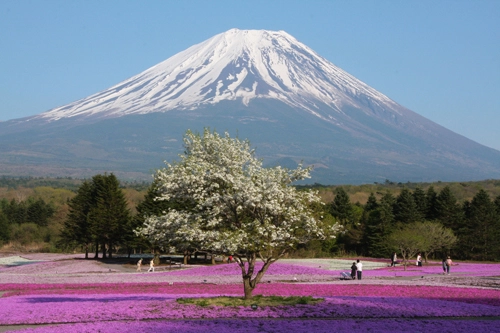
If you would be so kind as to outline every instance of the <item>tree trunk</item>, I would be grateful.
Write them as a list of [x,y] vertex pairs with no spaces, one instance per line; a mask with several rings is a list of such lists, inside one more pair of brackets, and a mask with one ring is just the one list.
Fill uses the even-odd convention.
[[106,246],[104,242],[102,245],[102,258],[105,259],[107,258],[106,251]]
[[251,282],[252,282],[250,277],[246,276],[243,277],[244,291],[244,299],[251,299],[253,298],[253,294],[252,294],[255,287],[255,284],[253,287]]
[[109,244],[109,249],[108,254],[109,252],[109,258],[112,258],[112,252],[113,246],[112,248],[112,243]]
[[268,258],[264,263],[263,267],[257,272],[256,276],[252,279],[255,267],[256,259],[257,257],[255,252],[247,256],[248,267],[249,268],[245,267],[245,263],[239,257],[239,260],[236,260],[242,271],[243,282],[244,286],[244,298],[249,299],[253,298],[253,291],[264,275],[268,268],[276,259]]
[[88,259],[89,249],[89,245],[87,244],[85,244],[85,259]]
[[98,259],[99,247],[99,245],[97,241],[96,240],[95,249],[95,254],[94,259]]
[[184,251],[184,255],[183,262],[184,265],[187,265],[189,260],[188,261],[188,257],[190,257],[190,252],[188,251]]
[[211,257],[211,264],[214,265],[216,264],[215,259],[215,255],[212,254]]

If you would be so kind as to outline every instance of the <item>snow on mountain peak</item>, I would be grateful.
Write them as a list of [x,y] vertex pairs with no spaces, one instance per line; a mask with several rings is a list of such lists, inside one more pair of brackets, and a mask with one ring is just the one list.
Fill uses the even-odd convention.
[[307,110],[323,118],[329,118],[318,112],[318,104],[326,105],[336,112],[340,112],[341,106],[347,103],[354,105],[357,98],[363,96],[376,104],[381,103],[395,105],[390,99],[337,67],[325,59],[284,31],[248,30],[232,29],[193,46],[148,69],[141,73],[103,91],[61,107],[50,110],[37,116],[51,120],[77,116],[115,117],[130,114],[142,114],[152,112],[161,112],[177,109],[192,109],[204,104],[214,104],[224,100],[240,100],[247,105],[253,98],[269,98],[279,100],[291,106]]

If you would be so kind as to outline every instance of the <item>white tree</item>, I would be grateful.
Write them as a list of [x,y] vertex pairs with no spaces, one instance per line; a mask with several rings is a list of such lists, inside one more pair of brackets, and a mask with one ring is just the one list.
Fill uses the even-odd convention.
[[[191,244],[199,249],[214,253],[234,256],[241,269],[244,287],[245,298],[251,298],[253,290],[262,278],[269,266],[300,243],[304,243],[312,239],[320,239],[333,236],[339,229],[338,225],[323,226],[323,221],[313,218],[311,204],[321,201],[314,191],[298,191],[295,187],[289,186],[292,182],[309,177],[310,169],[299,166],[295,171],[279,167],[264,168],[261,161],[255,157],[248,141],[230,137],[228,133],[222,136],[205,128],[203,136],[187,131],[184,138],[185,150],[179,162],[171,164],[166,163],[166,167],[156,172],[155,179],[159,186],[159,200],[167,200],[173,203],[173,207],[160,216],[152,216],[147,219],[140,233],[156,243],[166,247],[179,244]],[[263,260],[263,267],[254,274],[257,259]]]

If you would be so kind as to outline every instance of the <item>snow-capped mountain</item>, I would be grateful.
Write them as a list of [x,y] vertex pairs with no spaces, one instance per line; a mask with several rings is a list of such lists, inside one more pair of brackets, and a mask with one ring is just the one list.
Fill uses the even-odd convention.
[[175,159],[182,150],[182,137],[186,130],[202,131],[204,127],[228,132],[233,136],[248,138],[266,164],[292,167],[301,162],[314,165],[311,182],[324,183],[356,183],[391,180],[403,181],[474,180],[500,177],[500,152],[481,145],[450,131],[404,107],[337,67],[285,32],[232,29],[191,47],[125,81],[88,97],[34,116],[0,123],[0,174],[12,175],[88,177],[100,172],[112,172],[125,178],[149,178],[153,169],[162,166],[162,161]]
[[[67,105],[43,113],[39,117],[54,120],[67,117],[82,116],[116,117],[125,115],[198,108],[202,105],[215,104],[224,100],[239,100],[246,105],[253,99],[258,98],[274,99],[283,102],[292,107],[303,109],[328,121],[335,121],[335,113],[342,113],[342,108],[346,105],[357,106],[356,98],[363,96],[375,103],[380,103],[390,107],[396,112],[397,106],[390,99],[337,67],[325,59],[284,31],[246,30],[232,29],[191,47],[152,67],[139,74],[108,89]],[[331,110],[325,115],[323,106],[328,106]]]

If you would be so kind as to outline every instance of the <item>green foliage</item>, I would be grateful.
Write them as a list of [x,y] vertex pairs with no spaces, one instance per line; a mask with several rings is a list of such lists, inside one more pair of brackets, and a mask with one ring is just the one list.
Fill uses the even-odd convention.
[[11,227],[9,223],[6,215],[0,209],[0,245],[9,241],[11,237]]
[[[495,224],[500,214],[500,180],[489,180],[474,182],[396,183],[389,180],[385,183],[357,185],[327,186],[319,184],[311,186],[296,186],[302,190],[313,188],[318,191],[325,204],[313,208],[316,219],[322,217],[325,225],[333,225],[336,220],[330,213],[330,208],[335,199],[339,200],[343,195],[336,199],[339,187],[347,196],[352,211],[351,222],[342,236],[335,239],[317,240],[299,245],[291,254],[295,256],[320,257],[338,254],[368,255],[376,257],[387,257],[391,251],[388,247],[387,236],[396,228],[395,215],[397,211],[396,202],[398,197],[407,197],[407,193],[400,195],[405,191],[409,192],[413,198],[418,214],[425,216],[417,221],[425,223],[438,223],[458,237],[458,241],[449,249],[438,249],[433,253],[449,252],[457,259],[484,259],[497,260],[500,256],[500,246],[497,241],[500,237],[496,233],[500,228]],[[86,244],[94,250],[96,241],[92,236],[84,240],[85,231],[76,229],[72,236],[65,234],[70,228],[62,228],[70,211],[69,205],[84,182],[92,183],[92,179],[88,180],[65,178],[38,178],[28,177],[22,178],[0,177],[0,242],[5,245],[9,243],[24,244],[30,239],[35,243],[42,242],[38,249],[47,248],[55,251],[54,243],[69,245],[58,247],[66,249],[78,249]],[[163,201],[155,201],[155,185],[142,182],[122,183],[119,187],[128,189],[125,199],[129,208],[137,212],[134,218],[129,220],[126,230],[132,230],[143,224],[146,216],[166,210],[173,202]],[[130,250],[134,248],[144,249],[152,246],[147,241],[125,232],[119,245]],[[21,233],[19,226],[26,223],[37,224],[37,228],[32,226],[24,227]],[[406,207],[400,207],[399,216],[403,216]],[[489,197],[490,204],[483,193],[479,194],[482,189]],[[26,250],[29,244],[15,249]]]
[[44,242],[44,235],[45,237],[44,229],[38,225],[34,223],[22,223],[24,224],[16,225],[18,224],[11,225],[11,232],[12,238],[17,240],[21,245],[27,245],[33,243],[40,242]]
[[387,237],[392,231],[395,225],[395,221],[393,208],[395,200],[391,193],[387,192],[382,198],[380,202],[375,208],[368,212],[366,223],[364,238],[365,248],[365,253],[375,257],[388,257],[393,250],[387,245]]
[[130,213],[122,191],[119,187],[119,183],[116,177],[112,174],[97,175],[92,178],[92,182],[84,182],[80,187],[77,194],[69,203],[69,212],[62,231],[62,236],[60,244],[69,244],[78,245],[84,247],[87,257],[89,248],[92,242],[95,247],[97,257],[98,246],[101,246],[104,259],[109,254],[111,257],[113,248],[126,240],[133,235],[130,223]]
[[177,299],[177,303],[182,304],[192,304],[203,307],[212,306],[229,306],[233,307],[242,306],[249,306],[256,305],[260,307],[265,306],[283,306],[285,305],[289,306],[309,304],[317,304],[323,302],[324,298],[315,298],[311,296],[291,296],[287,297],[277,296],[268,296],[256,295],[251,299],[247,299],[235,297],[225,297],[225,296],[209,298],[181,298]]
[[466,223],[462,224],[458,231],[462,243],[460,249],[461,255],[472,259],[481,260],[497,260],[500,254],[500,217],[495,204],[484,190],[480,190],[474,197],[470,204],[465,206],[465,217]]
[[429,255],[437,251],[440,251],[447,254],[452,247],[457,242],[457,238],[453,232],[450,228],[443,227],[441,223],[434,221],[415,222],[415,232],[422,236],[423,240],[424,240],[418,249],[424,254],[426,262]]
[[449,228],[456,229],[461,222],[463,218],[463,212],[449,186],[445,186],[441,191],[436,198],[436,204],[435,208],[436,214],[436,218],[443,223],[444,226]]
[[405,270],[409,259],[415,256],[418,252],[428,244],[425,236],[421,232],[421,226],[417,223],[409,223],[395,229],[387,238],[388,246],[393,249],[397,250],[402,256],[404,261]]
[[4,198],[0,203],[0,207],[9,222],[18,224],[29,223],[34,223],[40,226],[47,226],[50,218],[54,215],[55,210],[52,204],[47,204],[42,198],[36,199],[31,197],[27,200],[19,202],[13,199],[8,203]]
[[75,191],[81,183],[83,181],[79,179],[74,179],[70,177],[64,178],[56,178],[34,177],[12,177],[2,176],[0,179],[0,187],[3,187],[16,189],[20,187],[32,188],[41,187],[48,187],[62,189],[67,189],[73,191]]

